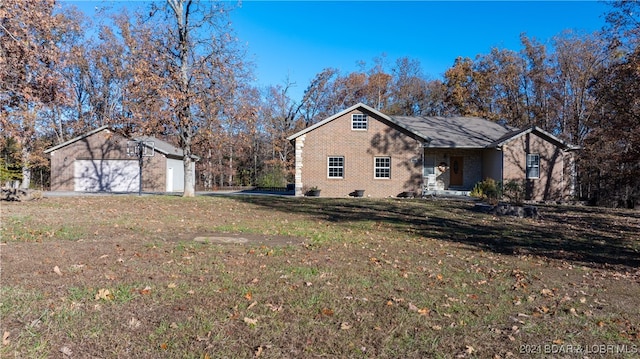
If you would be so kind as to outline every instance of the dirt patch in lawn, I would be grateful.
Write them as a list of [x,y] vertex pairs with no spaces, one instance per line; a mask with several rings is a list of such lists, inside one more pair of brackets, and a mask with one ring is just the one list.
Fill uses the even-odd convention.
[[304,243],[304,239],[287,236],[271,235],[243,234],[217,233],[198,233],[197,235],[188,235],[193,238],[192,240],[199,243],[210,244],[225,244],[274,246],[293,245],[299,245]]

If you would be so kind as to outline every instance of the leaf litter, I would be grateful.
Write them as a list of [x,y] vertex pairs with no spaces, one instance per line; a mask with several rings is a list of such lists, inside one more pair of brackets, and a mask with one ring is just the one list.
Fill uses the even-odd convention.
[[[349,238],[314,243],[303,234],[298,244],[291,247],[291,236],[272,242],[261,226],[260,217],[279,223],[278,211],[264,210],[250,202],[238,206],[230,199],[197,199],[199,206],[183,223],[211,223],[217,205],[230,206],[224,214],[237,224],[255,225],[255,232],[232,234],[257,241],[242,244],[198,242],[194,238],[222,232],[201,226],[190,232],[187,225],[174,227],[160,219],[181,208],[180,200],[153,204],[159,210],[150,218],[137,220],[135,225],[84,219],[95,227],[84,240],[57,245],[55,236],[38,243],[9,242],[3,250],[3,286],[36,285],[42,277],[42,299],[32,301],[35,308],[47,302],[69,303],[44,314],[30,330],[77,333],[92,331],[88,323],[63,321],[64,310],[80,311],[107,325],[112,320],[129,329],[130,338],[118,332],[107,333],[94,349],[73,347],[74,352],[108,351],[108,342],[134,342],[139,357],[158,357],[158,350],[182,357],[187,351],[209,356],[215,353],[305,357],[313,349],[316,353],[336,351],[349,357],[350,348],[366,348],[367,355],[384,356],[394,350],[407,358],[431,351],[421,338],[439,337],[435,353],[459,353],[467,356],[506,357],[524,343],[572,343],[572,330],[588,341],[614,337],[617,344],[638,340],[638,301],[628,294],[638,290],[640,272],[636,266],[602,265],[564,257],[555,258],[545,250],[536,254],[526,245],[526,254],[505,254],[490,248],[490,229],[479,226],[465,232],[458,244],[446,234],[431,230],[431,221],[447,222],[449,218],[498,227],[521,226],[517,220],[497,221],[481,217],[465,217],[464,207],[454,207],[455,216],[448,218],[446,205],[433,205],[428,202],[381,202],[392,220],[395,212],[426,208],[430,216],[402,217],[412,221],[410,231],[405,230],[402,223],[379,218],[357,230],[352,220],[328,222],[311,214],[287,212],[287,227],[299,226],[302,234],[311,222],[315,233],[339,233],[342,227]],[[14,351],[22,327],[15,324],[24,319],[9,316],[2,346]],[[117,204],[115,213],[128,211],[126,201],[110,199],[107,204],[90,198],[84,204],[94,209]],[[52,267],[61,292],[45,291],[44,280],[51,277]],[[316,270],[303,278],[292,276],[293,268],[312,267]],[[149,334],[166,326],[169,330],[149,344]],[[377,212],[359,206],[362,216],[375,218]],[[51,336],[52,348],[72,347]],[[561,233],[569,237],[581,233],[578,225]],[[520,240],[514,236],[501,240],[501,244]],[[293,201],[285,203],[288,211],[299,204]],[[81,270],[62,270],[83,263]],[[42,258],[31,263],[17,258]],[[619,242],[629,245],[629,237],[621,237]],[[82,220],[83,213],[75,214],[73,220]],[[213,338],[228,338],[218,345]],[[331,278],[321,278],[321,273],[331,273]],[[142,230],[142,234],[130,236],[134,230]],[[456,226],[437,226],[438,231]],[[544,220],[562,215],[555,212]],[[71,307],[70,295],[78,305]],[[260,329],[278,328],[274,333]],[[549,231],[549,225],[535,230]],[[164,325],[161,318],[173,318]],[[562,221],[553,224],[562,230]],[[287,343],[280,340],[286,331]],[[78,203],[59,203],[64,207]],[[30,208],[12,207],[12,211]]]

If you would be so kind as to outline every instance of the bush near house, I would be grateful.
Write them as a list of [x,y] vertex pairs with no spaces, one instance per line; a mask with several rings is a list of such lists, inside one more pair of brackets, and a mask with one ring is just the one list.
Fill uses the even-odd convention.
[[491,178],[487,178],[482,181],[477,183],[472,190],[470,194],[472,196],[488,202],[495,205],[501,197],[502,193],[501,183],[496,181]]

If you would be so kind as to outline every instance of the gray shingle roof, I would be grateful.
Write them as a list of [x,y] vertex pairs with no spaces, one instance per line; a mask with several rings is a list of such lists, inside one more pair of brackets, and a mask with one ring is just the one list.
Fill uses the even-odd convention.
[[575,150],[579,148],[566,143],[547,132],[535,126],[523,129],[515,128],[477,117],[442,117],[408,116],[389,116],[361,103],[359,103],[342,111],[288,137],[290,141],[344,115],[356,109],[360,109],[366,112],[372,113],[389,122],[411,133],[418,139],[422,139],[429,148],[485,148],[500,147],[506,143],[525,134],[533,132],[541,136],[545,139],[565,149]]
[[[154,143],[154,147],[156,151],[165,154],[166,156],[175,158],[179,159],[183,159],[184,155],[184,151],[180,148],[178,148],[169,143],[154,137],[144,136],[140,136],[135,138],[135,140],[140,141],[149,141]],[[200,157],[192,154],[191,158],[199,162]]]
[[[167,142],[153,137],[145,136],[141,136],[132,139],[139,141],[146,141],[153,142],[155,151],[156,151],[170,157],[178,159],[182,159],[184,155],[184,151],[181,149],[174,146]],[[53,151],[69,145],[80,140],[106,129],[110,129],[111,128],[107,125],[100,127],[55,146],[45,150],[44,153],[47,154]],[[192,155],[193,160],[199,160],[199,156]]]
[[134,139],[138,141],[153,142],[155,150],[166,155],[174,157],[183,157],[184,153],[182,149],[176,147],[166,142],[153,137],[145,136],[139,136]]
[[483,148],[489,145],[511,133],[514,129],[488,120],[476,117],[421,117],[399,116],[390,116],[392,121],[403,127],[408,129],[424,138],[428,147],[435,148]]

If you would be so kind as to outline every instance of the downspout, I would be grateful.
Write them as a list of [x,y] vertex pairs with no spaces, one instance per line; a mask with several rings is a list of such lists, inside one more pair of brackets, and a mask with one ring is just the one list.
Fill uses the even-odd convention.
[[497,145],[496,150],[500,152],[500,159],[499,176],[500,184],[501,182],[504,189],[504,155],[503,146],[498,146]]

